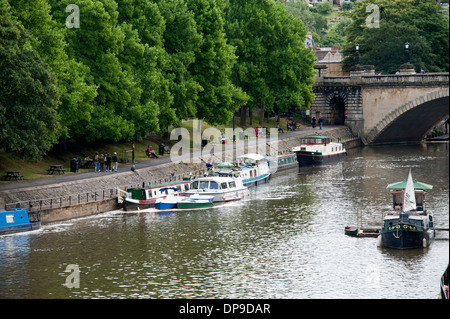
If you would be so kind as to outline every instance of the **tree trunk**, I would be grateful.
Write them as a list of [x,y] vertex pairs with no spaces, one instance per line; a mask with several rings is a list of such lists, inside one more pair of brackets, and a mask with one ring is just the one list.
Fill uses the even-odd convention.
[[264,103],[260,103],[260,104],[259,124],[262,128],[263,124],[265,109],[265,105]]
[[247,105],[245,105],[241,107],[241,112],[240,123],[240,127],[242,128],[246,127],[247,113]]

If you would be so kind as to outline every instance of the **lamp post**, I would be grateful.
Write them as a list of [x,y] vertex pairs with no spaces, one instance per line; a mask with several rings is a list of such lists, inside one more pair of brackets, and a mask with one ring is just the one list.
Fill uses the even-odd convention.
[[405,44],[405,63],[410,63],[409,52],[409,44],[407,41]]
[[359,45],[357,42],[356,44],[355,48],[356,46],[355,61],[355,65],[359,65]]

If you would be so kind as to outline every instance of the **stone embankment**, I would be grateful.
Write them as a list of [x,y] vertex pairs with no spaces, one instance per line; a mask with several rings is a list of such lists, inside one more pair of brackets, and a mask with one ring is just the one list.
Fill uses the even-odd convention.
[[[154,159],[136,165],[138,175],[130,170],[130,165],[119,166],[119,172],[107,173],[83,173],[83,178],[70,178],[77,174],[65,176],[62,182],[55,183],[50,179],[42,185],[34,185],[32,180],[28,183],[20,184],[20,188],[0,189],[0,207],[11,207],[11,203],[21,203],[20,207],[24,207],[23,202],[32,201],[35,209],[40,200],[52,199],[52,208],[40,208],[42,223],[95,214],[119,208],[117,203],[115,190],[129,187],[146,185],[163,181],[174,180],[189,174],[201,174],[205,167],[205,162],[197,158],[197,163],[172,162],[167,158],[164,163],[157,163]],[[299,138],[303,136],[325,134],[336,140],[351,136],[350,130],[346,127],[341,126],[320,131],[297,132],[294,136],[285,133],[278,136],[278,140],[271,141],[268,137],[265,141],[267,153],[273,154],[274,150],[280,152],[288,151],[299,143]],[[217,148],[211,158],[215,164],[227,158],[233,158],[236,153],[242,154],[252,150],[251,143],[235,143],[237,149],[217,152]],[[360,146],[360,139],[352,139],[346,146],[348,148]],[[95,200],[82,201],[87,196],[92,196],[93,191],[95,195]],[[58,205],[58,199],[61,203],[70,197],[70,204]]]

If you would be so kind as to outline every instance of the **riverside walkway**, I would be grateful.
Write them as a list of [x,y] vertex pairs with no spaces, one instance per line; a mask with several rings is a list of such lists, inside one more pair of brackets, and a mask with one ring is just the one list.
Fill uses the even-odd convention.
[[[114,176],[115,172],[106,173],[104,172],[100,173],[91,171],[89,172],[80,172],[73,174],[67,174],[31,180],[25,180],[18,182],[5,183],[0,185],[0,195],[1,197],[1,192],[35,187],[39,187],[66,183],[76,181],[87,180],[92,178],[96,178],[100,176]],[[325,135],[329,132],[341,128],[346,128],[346,126],[338,125],[326,125],[321,131],[318,126],[315,128],[309,127],[298,130],[278,134],[278,140],[281,140],[311,135]],[[134,164],[137,170],[139,170],[172,162],[170,156],[163,156],[165,157],[154,158],[142,161]],[[237,149],[246,146],[250,147],[255,145],[258,141],[255,139],[248,139],[250,140],[236,142],[234,146]],[[124,164],[119,164],[118,173],[130,171],[132,163]],[[201,150],[191,151],[191,157],[196,157],[201,156]],[[266,142],[271,141],[268,137]],[[258,140],[261,142],[262,138]]]

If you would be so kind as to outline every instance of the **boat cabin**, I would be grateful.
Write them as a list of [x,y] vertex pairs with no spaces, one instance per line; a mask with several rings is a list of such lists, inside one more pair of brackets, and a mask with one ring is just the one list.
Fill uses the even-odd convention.
[[[399,211],[403,210],[402,204],[403,205],[404,190],[391,190],[391,194],[393,199],[393,209],[397,211]],[[418,211],[422,211],[424,210],[425,200],[425,191],[423,190],[415,190],[416,210]]]
[[189,190],[189,183],[185,182],[187,183],[163,186],[157,187],[135,188],[131,188],[127,190],[128,198],[140,200],[145,200],[153,198],[158,198],[185,192],[185,191]]
[[[403,211],[403,201],[405,190],[407,180],[402,182],[394,183],[387,186],[388,189],[391,189],[391,193],[393,201],[393,209],[396,211]],[[425,198],[426,190],[429,190],[433,188],[433,186],[417,181],[413,181],[415,198],[416,204],[416,211],[425,211]]]
[[305,137],[301,138],[301,144],[304,145],[326,145],[330,143],[331,143],[331,138],[326,136],[308,136],[310,137]]
[[205,191],[212,190],[224,190],[234,188],[236,188],[236,181],[231,178],[222,178],[221,180],[209,179],[198,180],[191,182],[190,187],[191,190],[201,190]]

